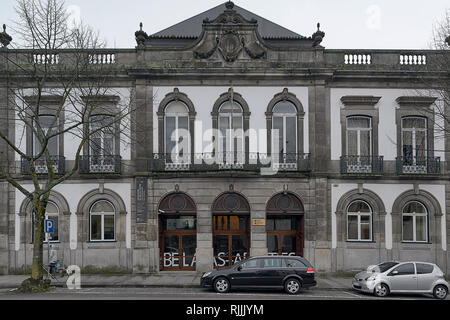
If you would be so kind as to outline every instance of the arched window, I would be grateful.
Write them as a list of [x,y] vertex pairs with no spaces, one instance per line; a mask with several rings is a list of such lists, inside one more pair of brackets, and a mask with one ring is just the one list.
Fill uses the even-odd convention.
[[[282,92],[275,95],[268,105],[266,113],[267,139],[267,153],[273,156],[273,164],[275,168],[283,170],[290,170],[307,169],[308,165],[306,159],[309,155],[304,154],[304,142],[305,138],[304,134],[308,134],[304,130],[304,119],[305,113],[301,101],[291,92],[286,88]],[[276,137],[274,129],[278,132]]]
[[197,244],[196,229],[197,221],[196,217],[197,211],[194,201],[187,195],[181,192],[175,192],[166,196],[161,202],[159,206],[160,240],[161,256],[160,266],[162,270],[195,270],[196,262],[196,254]]
[[403,208],[402,213],[402,240],[405,242],[428,242],[428,213],[427,209],[421,202],[415,201],[411,201],[406,204]]
[[347,241],[372,241],[372,209],[366,202],[359,200],[353,202],[348,206],[347,211]]
[[267,245],[269,255],[292,255],[303,256],[304,242],[304,206],[298,197],[291,193],[287,192],[283,192],[272,197],[267,204],[266,209],[266,215]]
[[[59,236],[59,208],[54,202],[48,201],[46,207],[45,219],[49,219],[54,221],[54,232],[49,234],[45,232],[45,237],[44,241],[46,242],[50,241],[51,242],[58,242],[60,241]],[[32,225],[31,229],[32,235],[31,234],[32,243],[34,240],[34,225],[35,213],[33,209],[32,218]]]
[[90,209],[90,241],[115,241],[115,208],[109,201],[105,200],[99,200],[92,205]]
[[192,161],[191,153],[195,150],[194,144],[195,140],[194,135],[196,111],[193,103],[186,94],[180,92],[178,88],[174,88],[173,92],[168,93],[160,103],[157,113],[158,119],[158,155],[155,155],[155,160],[164,159],[164,165],[165,170],[188,170]]
[[[58,206],[54,203],[50,201],[48,201],[45,210],[45,219],[53,220],[54,221],[53,226],[53,232],[49,234],[50,233],[45,233],[45,237],[44,242],[59,242],[59,234],[58,230],[59,222],[59,210]],[[34,226],[35,212],[34,209],[32,213],[31,230],[31,242],[34,242]]]
[[189,109],[182,101],[171,101],[166,107],[164,113],[165,122],[164,126],[165,130],[165,145],[164,143],[166,158],[166,162],[173,163],[181,162],[185,159],[189,159],[190,148],[189,127]]
[[219,140],[218,147],[219,159],[227,163],[245,163],[245,149],[243,123],[244,120],[243,115],[243,110],[239,103],[235,101],[226,101],[219,107]]
[[240,194],[233,192],[226,192],[218,197],[214,202],[212,207],[213,221],[213,237],[214,259],[214,267],[218,268],[223,267],[230,266],[239,261],[246,258],[249,253],[250,245],[250,207],[247,200]]
[[51,241],[49,242],[55,241],[55,242],[59,241],[59,234],[58,230],[59,220],[59,210],[58,206],[54,203],[52,202],[48,202],[46,208],[46,210],[45,219],[49,219],[54,221],[54,232],[50,234],[46,234],[45,241]]
[[[272,132],[272,149],[279,158],[279,163],[287,163],[296,162],[296,154],[298,153],[297,130],[297,108],[292,102],[285,100],[287,101],[281,101],[276,104],[273,109],[272,128],[275,132]],[[276,137],[278,134],[278,140]]]

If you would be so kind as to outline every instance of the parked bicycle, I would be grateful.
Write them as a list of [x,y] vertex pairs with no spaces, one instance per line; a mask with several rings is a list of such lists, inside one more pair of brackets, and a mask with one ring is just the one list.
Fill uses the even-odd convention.
[[61,261],[57,260],[57,261],[49,263],[48,265],[42,266],[45,272],[45,275],[46,279],[58,281],[58,279],[64,278],[64,277],[68,276],[66,269]]

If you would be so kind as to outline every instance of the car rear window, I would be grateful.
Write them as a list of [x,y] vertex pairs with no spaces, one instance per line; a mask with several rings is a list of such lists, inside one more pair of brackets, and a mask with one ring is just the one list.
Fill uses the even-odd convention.
[[434,267],[433,265],[418,263],[416,263],[417,274],[429,274],[433,272]]
[[286,263],[286,266],[289,268],[305,268],[306,266],[301,261],[294,259],[285,259]]

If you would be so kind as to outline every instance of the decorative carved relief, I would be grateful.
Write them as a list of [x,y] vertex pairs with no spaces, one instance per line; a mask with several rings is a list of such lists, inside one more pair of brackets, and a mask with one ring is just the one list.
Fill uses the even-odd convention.
[[244,52],[252,59],[261,59],[266,58],[266,50],[260,42],[260,38],[257,33],[258,24],[256,20],[247,20],[234,10],[234,4],[231,2],[226,5],[227,9],[214,20],[205,19],[203,22],[203,35],[196,48],[194,48],[194,58],[199,59],[209,59],[218,51],[223,59],[227,62],[233,62],[243,55],[240,54]]
[[226,30],[222,36],[220,40],[218,48],[224,59],[228,62],[234,62],[237,58],[239,54],[242,50],[242,46],[237,32],[232,30]]

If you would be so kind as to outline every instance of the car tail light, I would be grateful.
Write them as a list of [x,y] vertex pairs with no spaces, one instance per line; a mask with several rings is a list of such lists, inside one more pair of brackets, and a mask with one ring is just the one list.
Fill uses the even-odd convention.
[[307,273],[314,273],[315,271],[313,267],[308,267],[307,269]]

